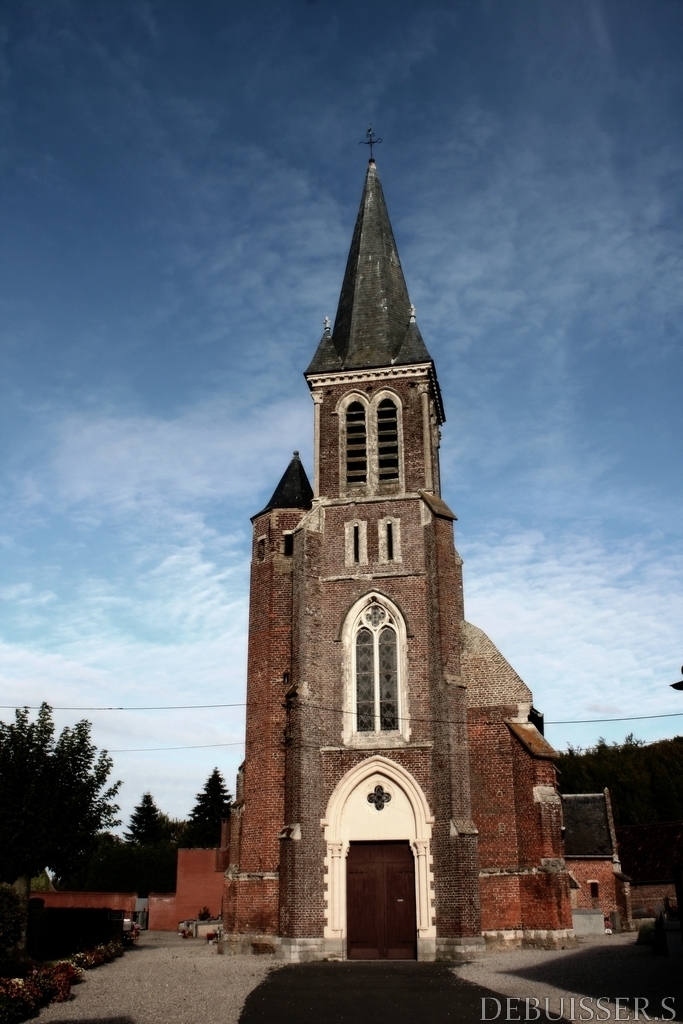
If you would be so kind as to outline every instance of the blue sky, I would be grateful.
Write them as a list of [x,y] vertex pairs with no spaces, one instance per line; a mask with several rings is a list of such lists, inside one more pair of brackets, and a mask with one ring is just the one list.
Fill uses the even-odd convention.
[[[681,395],[682,363],[683,5],[677,0],[488,0],[414,3],[391,0],[287,2],[7,0],[0,13],[1,258],[0,291],[0,679],[4,704],[49,702],[55,705],[237,703],[244,699],[250,517],[267,500],[295,447],[311,470],[312,407],[302,375],[328,315],[333,318],[368,154],[358,143],[371,120],[384,141],[375,154],[418,322],[437,367],[447,409],[442,450],[444,495],[458,514],[457,545],[465,561],[466,615],[490,635],[534,691],[536,704],[551,720],[656,715],[683,709],[683,697],[668,688],[683,660]],[[92,713],[94,739],[114,753],[124,818],[147,788],[167,812],[182,817],[215,764],[232,785],[242,752],[243,709],[217,711]],[[683,731],[682,718],[642,721],[547,728],[557,747],[634,734],[646,741]],[[129,749],[216,743],[234,746],[147,753]],[[58,711],[60,726],[81,716]]]

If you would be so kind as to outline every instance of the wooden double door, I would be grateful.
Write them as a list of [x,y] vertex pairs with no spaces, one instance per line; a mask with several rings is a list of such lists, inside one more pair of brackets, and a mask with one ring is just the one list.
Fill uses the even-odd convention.
[[347,861],[347,958],[352,959],[417,959],[415,876],[414,858],[409,842],[351,842]]

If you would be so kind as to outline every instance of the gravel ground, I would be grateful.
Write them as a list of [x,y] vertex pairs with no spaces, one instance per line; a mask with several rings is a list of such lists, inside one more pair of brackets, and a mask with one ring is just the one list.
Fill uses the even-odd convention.
[[[486,1017],[500,1021],[527,1019],[524,999],[535,998],[554,1015],[562,1014],[567,1020],[609,1020],[633,1019],[634,998],[650,1000],[646,1012],[652,1020],[673,1019],[669,1009],[673,1008],[676,1020],[683,1021],[683,946],[678,933],[669,934],[669,957],[655,957],[648,946],[637,946],[633,935],[606,936],[582,943],[578,949],[556,951],[520,950],[489,953],[485,958],[453,969],[457,977],[500,995],[501,1006],[499,1014],[493,1001],[486,1004]],[[59,1021],[86,1024],[205,1024],[237,1024],[246,998],[276,966],[273,956],[218,956],[215,947],[196,940],[182,940],[172,933],[143,933],[138,946],[113,963],[85,973],[85,982],[75,987],[72,1001],[44,1008],[39,1015],[42,1024]],[[508,1014],[505,998],[519,999]],[[614,998],[624,999],[617,1014]],[[671,997],[664,1008],[660,1005],[662,997]],[[606,997],[601,1007],[596,1006],[597,997]],[[643,1020],[644,1005],[641,1001],[639,1018]],[[327,969],[337,973],[333,964],[324,964]],[[581,998],[585,1000],[583,1009],[578,1005]],[[535,1019],[532,1002],[530,1019]],[[546,1019],[543,1011],[539,1024]]]
[[[649,1006],[640,1003],[640,1020],[644,1008],[652,1019],[673,1019],[669,1007],[673,1009],[676,1020],[683,1020],[683,946],[679,932],[668,932],[669,957],[656,957],[649,946],[636,946],[634,933],[600,937],[581,943],[578,949],[557,951],[521,950],[493,953],[480,960],[455,969],[457,976],[505,996],[521,999],[537,997],[543,1010],[547,998],[549,1011],[554,1015],[562,1011],[566,1018],[571,1019],[571,1001],[574,997],[574,1020],[590,1021],[589,1008],[594,1012],[596,1022],[601,1018],[606,1021],[606,1009],[610,1008],[610,1019],[635,1019],[634,998],[649,999]],[[526,1018],[525,1003],[520,1003],[518,1009],[514,1008],[510,1017]],[[606,997],[604,1013],[595,1003],[598,997]],[[508,1011],[503,1000],[499,1020],[505,1020]],[[616,1013],[615,997],[629,1001],[621,1003],[619,1016]],[[494,1016],[497,1007],[491,1003],[486,1016]],[[661,999],[673,996],[662,1009]],[[581,1010],[578,1002],[585,998],[585,1010]]]
[[40,1024],[56,1021],[103,1022],[107,1024],[166,1024],[185,1023],[236,1024],[246,997],[266,976],[274,966],[273,956],[249,956],[217,955],[216,947],[199,940],[182,940],[172,932],[143,932],[138,944],[120,959],[87,972],[84,982],[74,987],[72,1001],[48,1006],[40,1012]]

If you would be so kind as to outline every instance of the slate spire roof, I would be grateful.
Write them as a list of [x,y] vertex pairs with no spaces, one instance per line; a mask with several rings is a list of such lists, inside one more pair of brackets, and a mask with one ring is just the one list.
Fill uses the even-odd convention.
[[294,451],[293,456],[287,468],[267,505],[258,513],[252,517],[252,521],[266,512],[276,509],[297,509],[308,510],[312,505],[313,491],[302,463],[300,459],[298,451]]
[[326,328],[315,355],[307,370],[307,374],[332,372],[344,369],[359,369],[432,362],[415,321],[375,162],[370,159],[358,215],[353,235],[333,329]]

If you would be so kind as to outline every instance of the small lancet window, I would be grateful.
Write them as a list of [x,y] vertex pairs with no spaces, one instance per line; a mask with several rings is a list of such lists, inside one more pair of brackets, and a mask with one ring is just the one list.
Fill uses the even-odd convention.
[[398,425],[396,404],[390,399],[385,399],[380,402],[377,412],[378,460],[380,481],[385,480],[397,480],[399,476]]
[[367,483],[367,436],[365,407],[359,402],[353,402],[348,407],[346,413],[346,480],[348,484]]
[[362,628],[357,635],[356,644],[356,675],[357,697],[357,728],[359,732],[375,731],[374,639],[370,630]]
[[355,668],[356,680],[356,728],[358,732],[396,731],[399,727],[398,702],[398,655],[397,634],[393,626],[387,623],[389,617],[386,611],[378,605],[372,605],[363,616],[363,624],[356,634]]
[[353,525],[353,561],[357,564],[360,560],[360,529],[358,525]]
[[394,561],[393,525],[390,521],[386,525],[386,541],[387,561]]

